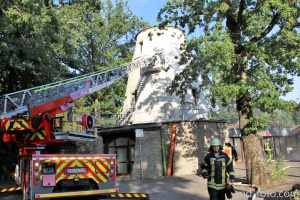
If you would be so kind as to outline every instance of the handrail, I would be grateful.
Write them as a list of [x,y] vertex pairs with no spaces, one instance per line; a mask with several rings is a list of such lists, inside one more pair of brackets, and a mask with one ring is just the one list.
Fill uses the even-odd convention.
[[0,100],[0,119],[2,118],[15,116],[21,114],[28,114],[28,107],[43,104],[52,101],[65,95],[71,90],[75,92],[77,87],[86,87],[89,81],[88,93],[83,96],[93,93],[102,89],[112,84],[116,80],[123,77],[133,70],[142,66],[142,64],[147,63],[153,60],[152,56],[145,55],[136,59],[132,63],[128,63],[114,68],[110,70],[102,71],[95,72],[64,80],[55,82],[48,84],[19,91],[3,95],[3,96]]
[[46,103],[67,95],[73,92],[86,86],[86,82],[89,80],[90,84],[88,88],[89,92],[83,95],[87,95],[110,85],[116,80],[124,76],[129,72],[126,72],[128,65],[124,65],[110,70],[97,72],[90,74],[85,75],[48,84],[24,90],[3,95],[3,97],[0,101],[0,118],[9,117],[24,113],[27,114],[28,112],[28,106],[35,106]]

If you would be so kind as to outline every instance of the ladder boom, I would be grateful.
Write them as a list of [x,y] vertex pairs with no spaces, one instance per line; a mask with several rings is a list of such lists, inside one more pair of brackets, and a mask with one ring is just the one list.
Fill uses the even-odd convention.
[[[127,74],[126,69],[127,66],[123,66],[107,71],[103,72],[85,76],[56,85],[50,88],[42,88],[34,92],[30,99],[28,104],[29,112],[31,116],[35,116],[41,113],[53,111],[58,110],[65,111],[61,107],[81,97],[86,96],[102,89],[112,84],[116,80],[122,77]],[[69,108],[66,105],[65,108]]]
[[12,117],[20,115],[28,115],[35,116],[41,113],[57,109],[62,111],[68,108],[68,104],[81,97],[91,94],[104,88],[110,85],[115,81],[123,77],[133,70],[140,67],[146,63],[153,60],[153,56],[143,56],[130,63],[111,69],[111,70],[95,72],[88,74],[40,86],[24,90],[3,95],[3,96],[0,100],[0,119]]

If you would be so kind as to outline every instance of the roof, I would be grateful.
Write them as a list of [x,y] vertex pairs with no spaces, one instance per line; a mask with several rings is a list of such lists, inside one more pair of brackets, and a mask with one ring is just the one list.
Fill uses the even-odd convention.
[[[277,128],[279,127],[273,128],[269,128],[271,129],[261,131],[257,133],[257,135],[266,137],[277,136],[287,136],[300,135],[300,125],[296,125],[290,128]],[[241,137],[241,134],[239,128],[235,127],[237,126],[231,125],[233,126],[226,126],[228,127],[229,137]]]
[[94,127],[97,128],[97,133],[101,135],[102,134],[110,134],[124,132],[134,131],[136,129],[143,129],[160,128],[162,125],[162,123],[148,123],[144,124],[138,124],[122,126],[114,127],[105,128],[101,127]]
[[224,120],[213,120],[203,119],[199,119],[197,120],[182,120],[178,121],[162,122],[156,122],[137,124],[127,125],[115,127],[104,127],[96,126],[97,132],[99,135],[104,134],[110,134],[124,132],[130,132],[135,130],[136,129],[144,129],[161,128],[162,125],[177,123],[186,122],[198,122],[203,123],[201,122],[210,123],[220,123],[224,124],[228,123]]

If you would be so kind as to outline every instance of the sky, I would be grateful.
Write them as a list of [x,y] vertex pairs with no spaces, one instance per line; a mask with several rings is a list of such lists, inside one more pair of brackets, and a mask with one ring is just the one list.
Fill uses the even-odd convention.
[[[158,22],[156,22],[156,18],[159,11],[162,6],[166,4],[166,0],[126,0],[128,1],[128,5],[131,11],[137,16],[141,18],[145,21],[149,23],[153,26],[158,24]],[[300,77],[296,77],[295,79],[294,77],[294,86],[293,84],[294,89],[293,91],[289,93],[284,97],[283,98],[287,100],[295,100],[296,102],[300,102]]]

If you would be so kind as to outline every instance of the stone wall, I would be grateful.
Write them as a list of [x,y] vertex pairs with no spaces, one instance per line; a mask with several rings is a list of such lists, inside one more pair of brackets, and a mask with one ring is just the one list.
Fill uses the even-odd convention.
[[[197,172],[198,168],[207,152],[209,148],[211,138],[215,137],[219,138],[224,143],[226,133],[225,128],[226,124],[222,121],[207,121],[192,121],[176,122],[177,130],[175,144],[175,150],[173,160],[173,175],[178,176],[191,174],[195,174]],[[172,125],[175,123],[164,123],[161,128],[151,129],[150,130],[144,129],[144,137],[140,138],[136,138],[135,151],[135,160],[132,175],[133,178],[155,178],[163,176],[163,164],[165,161],[166,169],[168,162],[170,145],[172,130]],[[163,140],[164,145],[163,149],[161,144]],[[162,157],[164,152],[164,161]]]
[[158,127],[159,128],[144,129],[144,132],[143,137],[136,138],[135,147],[135,153],[134,164],[132,174],[132,178],[157,178],[162,176],[162,162],[161,145],[160,128]]
[[[210,121],[206,120],[204,121],[180,122],[176,122],[177,130],[175,145],[175,150],[173,164],[173,175],[178,176],[190,174],[195,174],[197,170],[208,150],[210,145],[210,140],[214,137],[219,138],[223,143],[226,135],[225,128],[226,124],[222,121]],[[165,124],[161,129],[168,134],[165,140],[165,149],[167,149],[166,156],[168,159],[171,136],[171,126],[174,124]]]

